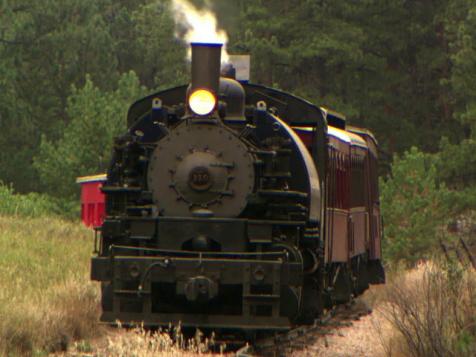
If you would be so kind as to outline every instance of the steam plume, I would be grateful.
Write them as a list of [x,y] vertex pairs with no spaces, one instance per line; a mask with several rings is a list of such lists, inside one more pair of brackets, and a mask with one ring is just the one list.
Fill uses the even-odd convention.
[[[228,37],[225,31],[217,28],[217,22],[216,15],[209,9],[198,9],[186,0],[172,0],[172,10],[176,27],[185,29],[185,34],[181,36],[180,31],[176,31],[176,36],[188,44],[192,42],[209,43],[219,43],[223,44],[221,60],[223,64],[228,61],[229,57],[226,49],[226,45],[228,41]],[[191,54],[190,49],[188,55],[190,59]]]

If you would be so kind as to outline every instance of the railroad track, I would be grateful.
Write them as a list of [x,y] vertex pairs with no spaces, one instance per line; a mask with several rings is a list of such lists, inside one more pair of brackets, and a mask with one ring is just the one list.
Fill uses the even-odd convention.
[[340,328],[347,327],[352,325],[352,321],[356,320],[372,312],[363,302],[354,299],[351,303],[337,306],[327,312],[311,326],[299,326],[289,331],[258,339],[251,345],[246,345],[238,349],[235,354],[238,357],[253,357],[257,356],[272,357],[278,357],[285,356],[294,351],[304,350],[317,353],[318,351],[312,351],[312,346],[318,338],[323,338],[334,333]]

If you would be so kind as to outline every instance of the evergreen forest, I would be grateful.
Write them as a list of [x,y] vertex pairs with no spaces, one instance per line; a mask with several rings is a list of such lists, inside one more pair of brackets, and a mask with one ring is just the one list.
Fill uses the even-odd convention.
[[[217,15],[219,24],[229,35],[228,49],[231,54],[251,54],[251,81],[291,92],[315,103],[345,114],[350,124],[370,128],[380,143],[381,198],[386,228],[385,254],[395,260],[416,261],[437,246],[438,236],[448,240],[446,227],[463,217],[473,217],[476,205],[476,1],[470,0],[229,0],[200,1],[192,1],[199,8],[211,8]],[[113,138],[125,130],[127,109],[134,100],[158,90],[188,82],[187,45],[176,37],[176,27],[168,0],[0,0],[0,182],[0,212],[24,210],[35,216],[38,210],[24,208],[31,204],[40,210],[73,216],[78,214],[79,187],[75,182],[76,177],[104,172],[109,159]]]

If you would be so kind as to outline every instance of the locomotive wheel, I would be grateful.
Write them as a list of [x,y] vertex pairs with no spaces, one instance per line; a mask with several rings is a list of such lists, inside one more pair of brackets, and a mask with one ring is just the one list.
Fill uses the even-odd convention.
[[291,321],[295,321],[297,318],[300,310],[300,306],[301,294],[302,289],[283,285],[280,292],[281,297],[280,308],[280,315],[288,317]]

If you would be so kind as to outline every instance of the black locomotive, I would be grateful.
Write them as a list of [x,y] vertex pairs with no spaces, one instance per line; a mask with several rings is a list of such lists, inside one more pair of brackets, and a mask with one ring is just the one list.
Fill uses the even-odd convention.
[[181,322],[182,326],[222,329],[267,330],[284,330],[301,323],[310,323],[327,307],[347,301],[367,288],[369,284],[384,282],[380,250],[381,230],[377,183],[377,144],[371,133],[362,129],[346,127],[345,118],[292,95],[267,87],[239,82],[231,78],[220,77],[220,44],[192,44],[192,84],[159,92],[133,103],[128,114],[128,132],[115,140],[114,152],[103,190],[106,196],[106,217],[100,231],[97,254],[92,260],[92,279],[102,282],[102,321],[114,323],[118,320],[125,324],[140,322],[152,326]]

